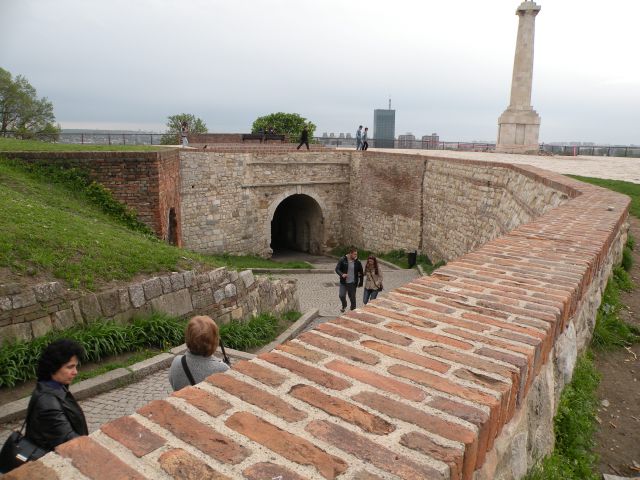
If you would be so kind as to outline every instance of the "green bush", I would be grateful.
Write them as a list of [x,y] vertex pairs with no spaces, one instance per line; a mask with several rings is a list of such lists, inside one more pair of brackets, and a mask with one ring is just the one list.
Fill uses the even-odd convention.
[[630,231],[628,234],[628,237],[625,246],[632,250],[634,250],[635,246],[635,239],[631,233]]
[[184,342],[184,330],[186,321],[159,313],[155,313],[147,317],[134,319],[130,324],[125,325],[104,321],[96,321],[87,326],[81,326],[59,331],[53,331],[43,336],[28,342],[20,341],[6,344],[0,347],[0,364],[4,366],[0,371],[0,387],[11,387],[21,382],[35,378],[37,362],[44,347],[58,338],[68,338],[76,341],[84,347],[86,354],[85,361],[97,362],[107,356],[150,348],[164,349],[179,345]]
[[246,350],[259,347],[273,341],[277,336],[281,326],[292,323],[300,317],[300,312],[288,312],[279,318],[272,314],[263,314],[253,317],[248,322],[232,321],[220,327],[220,335],[226,347],[238,350]]

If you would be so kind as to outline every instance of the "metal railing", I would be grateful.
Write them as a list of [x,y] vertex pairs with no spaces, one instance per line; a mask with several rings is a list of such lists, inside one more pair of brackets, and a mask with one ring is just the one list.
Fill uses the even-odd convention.
[[[159,145],[165,133],[138,133],[62,132],[54,136],[43,134],[35,136],[40,140],[53,141],[63,144],[125,145]],[[427,140],[377,140],[372,138],[368,140],[369,146],[375,148],[468,151],[481,152],[489,152],[495,148],[495,143],[467,142],[451,142]],[[640,146],[617,146],[613,145],[597,146],[552,145],[542,143],[539,151],[558,155],[573,156],[583,155],[640,158]],[[356,148],[356,138],[326,137],[314,137],[315,142],[330,148]],[[5,136],[13,136],[13,132],[7,132]],[[179,145],[179,139],[176,135],[175,143]]]

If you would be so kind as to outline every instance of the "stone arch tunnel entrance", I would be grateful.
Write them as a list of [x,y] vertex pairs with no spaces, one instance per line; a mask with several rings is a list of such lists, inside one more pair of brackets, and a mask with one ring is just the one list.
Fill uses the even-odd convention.
[[324,222],[321,208],[317,201],[305,194],[294,194],[284,199],[276,208],[271,223],[271,247],[274,253],[285,250],[293,250],[316,254],[322,253],[323,236],[324,232],[323,224]]

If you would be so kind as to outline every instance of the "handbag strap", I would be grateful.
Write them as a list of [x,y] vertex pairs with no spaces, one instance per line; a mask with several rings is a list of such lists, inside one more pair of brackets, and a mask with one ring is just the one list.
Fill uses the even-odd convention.
[[224,345],[221,338],[219,338],[219,345],[221,348],[221,349],[223,360],[224,363],[230,366],[231,365],[230,360],[226,353]]
[[193,377],[187,364],[186,357],[186,355],[183,355],[181,361],[183,369],[189,380],[192,386],[196,384],[196,383]]

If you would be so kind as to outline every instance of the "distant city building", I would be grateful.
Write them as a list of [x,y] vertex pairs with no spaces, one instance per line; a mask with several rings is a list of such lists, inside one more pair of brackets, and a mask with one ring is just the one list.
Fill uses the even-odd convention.
[[415,144],[416,136],[409,132],[407,134],[398,136],[398,148],[415,148],[416,146]]
[[437,133],[433,133],[430,135],[426,135],[422,136],[422,147],[424,148],[433,149],[437,149],[439,145],[439,137]]
[[375,147],[382,148],[394,148],[395,132],[395,110],[390,109],[374,109],[374,133],[373,137],[375,140]]

